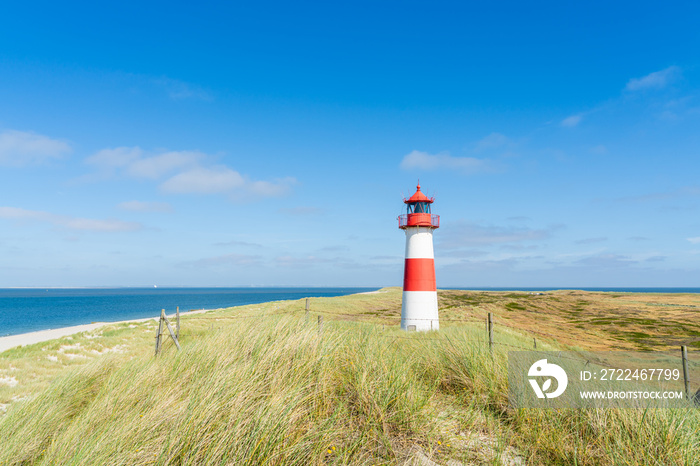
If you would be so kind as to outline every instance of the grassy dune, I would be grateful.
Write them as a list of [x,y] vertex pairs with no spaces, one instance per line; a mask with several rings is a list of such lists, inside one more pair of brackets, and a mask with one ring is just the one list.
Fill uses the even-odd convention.
[[[396,329],[400,307],[400,290],[388,289],[381,293],[312,300],[312,314],[306,319],[303,300],[247,306],[182,317],[182,352],[167,340],[162,355],[153,357],[155,322],[105,327],[97,331],[0,353],[0,378],[12,373],[17,385],[0,385],[0,399],[8,411],[0,417],[0,464],[359,464],[401,464],[429,459],[438,464],[584,464],[699,464],[700,418],[696,410],[512,410],[507,403],[507,352],[512,346],[531,347],[533,334],[506,328],[512,302],[531,310],[530,298],[514,298],[492,292],[489,303],[467,304],[473,292],[441,292],[442,331],[410,335]],[[497,309],[496,348],[490,356],[480,313]],[[566,345],[540,340],[537,349],[566,349]],[[324,315],[324,331],[317,330],[316,315]]]

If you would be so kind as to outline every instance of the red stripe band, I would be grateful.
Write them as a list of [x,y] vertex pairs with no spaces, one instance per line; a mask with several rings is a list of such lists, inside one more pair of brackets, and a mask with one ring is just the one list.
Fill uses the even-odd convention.
[[407,258],[405,261],[404,276],[403,291],[436,291],[436,283],[434,263],[434,259],[420,258]]

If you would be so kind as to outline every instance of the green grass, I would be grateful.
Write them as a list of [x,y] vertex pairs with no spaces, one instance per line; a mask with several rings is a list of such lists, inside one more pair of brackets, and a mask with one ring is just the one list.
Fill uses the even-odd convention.
[[[323,333],[318,332],[315,313],[305,319],[303,301],[277,302],[183,318],[182,351],[178,352],[168,340],[160,357],[153,357],[153,322],[107,329],[103,335],[50,342],[3,353],[3,363],[17,368],[20,386],[29,383],[21,375],[72,342],[97,350],[122,344],[129,349],[93,357],[66,359],[60,371],[48,373],[22,401],[12,403],[0,420],[0,464],[122,464],[135,465],[158,464],[226,465],[403,464],[418,449],[440,465],[452,460],[480,464],[501,464],[520,456],[529,464],[698,464],[700,418],[696,410],[513,410],[508,403],[507,376],[507,345],[530,348],[533,337],[497,327],[495,353],[489,352],[482,323],[444,325],[440,332],[409,334],[379,322],[392,321],[397,292],[312,301],[312,310],[326,312]],[[369,322],[350,321],[349,316],[372,311]],[[538,349],[556,349],[538,339]],[[256,312],[262,314],[255,318],[240,318]]]

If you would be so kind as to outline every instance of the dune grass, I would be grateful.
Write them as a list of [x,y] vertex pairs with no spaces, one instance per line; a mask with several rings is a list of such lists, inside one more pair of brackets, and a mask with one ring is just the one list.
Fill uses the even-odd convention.
[[[134,464],[219,464],[226,465],[402,464],[419,453],[442,465],[456,460],[468,464],[699,464],[700,417],[695,409],[641,411],[620,409],[514,410],[508,405],[507,374],[507,345],[530,347],[531,337],[497,329],[494,353],[489,352],[482,325],[463,323],[445,326],[440,332],[410,334],[374,323],[327,319],[320,333],[313,314],[306,320],[301,302],[270,303],[255,309],[260,317],[235,319],[255,310],[239,308],[183,319],[182,351],[177,352],[170,341],[160,356],[153,357],[153,322],[105,330],[111,348],[131,337],[128,350],[105,353],[93,359],[69,358],[65,371],[40,385],[21,402],[13,403],[0,418],[0,464]],[[352,305],[366,309],[384,309],[393,298],[390,294],[356,296],[336,314],[350,314]],[[12,357],[16,364],[67,346],[65,342],[47,350],[26,348]],[[334,310],[331,299],[313,309]],[[542,342],[540,349],[556,349]]]

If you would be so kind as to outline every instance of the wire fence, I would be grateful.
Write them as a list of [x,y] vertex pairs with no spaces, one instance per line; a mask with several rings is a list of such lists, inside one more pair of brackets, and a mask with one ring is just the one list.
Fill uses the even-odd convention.
[[[549,355],[552,351],[537,350],[537,341],[533,336],[533,347],[528,347],[496,340],[494,336],[494,326],[493,314],[488,312],[488,319],[484,320],[477,317],[459,318],[452,317],[439,319],[440,322],[480,324],[485,324],[486,330],[485,338],[473,337],[467,341],[488,345],[489,351],[496,347],[501,347],[511,350],[534,352]],[[245,315],[218,315],[214,316],[200,315],[188,315],[186,319],[193,318],[200,320],[218,321],[252,319],[295,314],[305,310],[307,322],[311,314],[308,298],[306,304],[306,309],[300,309],[295,306],[288,306],[281,310],[274,312],[267,312]],[[688,353],[698,353],[700,350],[683,345],[680,350],[687,396],[691,398],[688,387],[690,383],[700,384],[700,378],[690,377],[689,364],[697,365],[689,361]],[[534,335],[556,341],[562,336],[532,329],[523,329],[508,325],[499,320],[498,326],[509,330],[519,336]],[[360,314],[340,313],[324,310],[313,314],[318,316],[317,324],[320,332],[323,328],[323,316],[338,317],[357,322],[361,322],[363,317],[370,317]],[[569,357],[560,353],[556,357],[577,362],[593,363],[601,367],[612,369],[618,369],[593,358],[587,357],[584,351],[576,351],[581,357]],[[170,333],[179,350],[179,337],[201,336],[201,333],[180,333],[179,308],[177,308],[177,338],[171,328]],[[161,322],[169,322],[163,309],[156,337],[156,355],[162,344],[160,340],[164,330]],[[394,340],[416,340],[416,333],[410,332],[406,335],[393,335],[379,334],[378,337]],[[437,338],[421,335],[420,341],[434,341],[445,343],[445,338]],[[401,316],[382,316],[386,319],[401,320]],[[363,321],[364,324],[381,325],[385,328],[386,324]],[[410,319],[420,321],[437,320],[435,319]],[[648,351],[648,353],[654,353],[659,351]],[[214,329],[213,324],[209,328]]]

